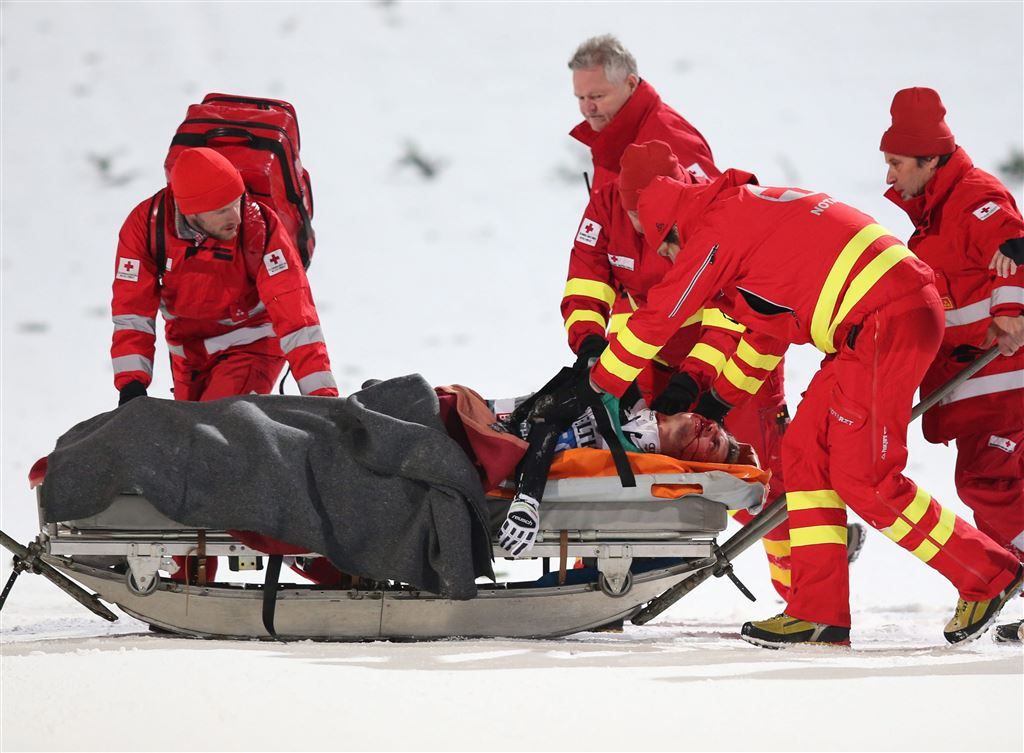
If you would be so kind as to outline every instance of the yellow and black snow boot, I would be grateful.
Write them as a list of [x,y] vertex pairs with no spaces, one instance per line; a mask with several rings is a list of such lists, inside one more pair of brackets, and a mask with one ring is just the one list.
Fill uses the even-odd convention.
[[767,648],[781,648],[792,645],[829,645],[850,646],[850,628],[841,627],[801,620],[782,613],[770,619],[745,623],[741,630],[741,638],[752,644]]
[[1000,611],[1010,599],[1019,593],[1024,582],[1024,566],[1020,566],[1013,581],[997,595],[988,600],[974,601],[959,600],[954,615],[945,628],[944,635],[949,643],[954,644],[973,640],[981,636],[995,621]]

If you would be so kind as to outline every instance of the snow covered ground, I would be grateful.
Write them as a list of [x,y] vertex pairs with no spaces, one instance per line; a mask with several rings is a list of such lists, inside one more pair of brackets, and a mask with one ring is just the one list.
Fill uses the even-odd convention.
[[[33,3],[4,1],[2,7],[0,297],[0,528],[24,542],[37,530],[25,473],[67,427],[116,404],[109,368],[109,290],[116,233],[130,208],[161,185],[163,152],[187,105],[211,90],[292,100],[301,116],[304,161],[313,176],[318,244],[311,276],[337,377],[346,392],[366,379],[419,371],[432,383],[461,382],[492,396],[521,394],[539,385],[568,357],[558,312],[567,252],[585,201],[586,152],[565,135],[578,118],[565,61],[582,38],[614,31],[637,55],[642,75],[709,138],[719,165],[751,168],[764,183],[819,188],[870,213],[902,237],[910,233],[908,220],[882,198],[884,170],[877,147],[893,92],[911,84],[933,86],[942,94],[957,139],[980,165],[994,172],[1022,145],[1022,3]],[[940,635],[957,596],[946,582],[873,531],[853,572],[854,650],[763,651],[735,639],[741,622],[779,612],[761,555],[751,551],[736,566],[760,600],[750,605],[725,581],[708,582],[649,627],[549,641],[453,641],[419,644],[267,644],[188,641],[155,637],[128,616],[111,626],[92,616],[40,578],[21,577],[0,619],[0,749],[186,749],[765,749],[1021,750],[1024,666],[1021,650],[982,641],[950,651]],[[926,445],[913,428],[909,474],[967,518],[952,488],[952,449]],[[793,349],[786,372],[793,405],[817,364],[813,350]],[[430,180],[402,159],[413,150],[438,164]],[[168,396],[168,369],[158,367],[152,395]],[[1020,618],[1020,599],[1003,613]]]

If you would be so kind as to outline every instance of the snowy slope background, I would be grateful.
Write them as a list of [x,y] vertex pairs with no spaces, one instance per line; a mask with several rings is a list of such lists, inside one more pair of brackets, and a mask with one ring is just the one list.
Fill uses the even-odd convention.
[[[579,119],[565,62],[584,37],[614,31],[638,57],[641,75],[706,135],[720,167],[744,167],[769,184],[821,189],[868,212],[903,238],[911,229],[904,215],[882,198],[884,169],[877,147],[893,92],[909,85],[933,86],[944,97],[952,129],[977,164],[994,173],[1022,148],[1022,3],[1006,3],[56,3],[2,2],[2,131],[0,352],[2,529],[25,542],[37,531],[26,471],[70,425],[116,405],[109,364],[109,295],[117,230],[132,206],[160,186],[165,147],[188,105],[210,90],[287,99],[297,106],[316,202],[317,254],[310,274],[337,379],[345,393],[367,380],[420,371],[432,384],[462,382],[490,396],[522,395],[570,360],[558,312],[568,250],[586,200],[581,176],[589,155],[565,134]],[[704,585],[649,627],[549,641],[462,641],[425,644],[248,644],[173,640],[151,636],[129,617],[109,627],[38,578],[19,579],[1,621],[0,747],[6,749],[523,749],[1022,749],[1023,666],[1021,650],[982,641],[948,651],[940,635],[957,595],[942,579],[873,531],[852,575],[855,650],[766,652],[736,640],[740,623],[779,612],[761,554],[752,550],[736,566],[760,600],[750,605],[724,580]],[[909,474],[963,516],[952,483],[953,450],[927,445],[914,426]],[[813,349],[791,349],[786,373],[792,406],[817,365]],[[159,350],[152,396],[170,396],[165,350]],[[414,153],[437,167],[432,179],[409,163]],[[1021,599],[1003,613],[1020,618]]]

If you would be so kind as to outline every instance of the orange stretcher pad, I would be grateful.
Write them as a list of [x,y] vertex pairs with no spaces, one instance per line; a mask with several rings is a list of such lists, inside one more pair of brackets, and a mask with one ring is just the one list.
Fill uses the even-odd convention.
[[[651,496],[663,499],[678,499],[689,495],[705,493],[703,485],[693,481],[693,475],[717,471],[723,472],[739,480],[753,484],[760,484],[767,489],[771,473],[752,464],[720,464],[683,461],[668,456],[651,453],[626,453],[634,474],[664,476],[689,475],[688,483],[673,483],[665,481],[651,485]],[[580,478],[619,477],[610,451],[583,448],[566,450],[557,455],[548,473],[549,480]],[[514,492],[507,483],[488,492],[488,496],[510,499]],[[741,445],[740,459],[753,457],[748,446]]]

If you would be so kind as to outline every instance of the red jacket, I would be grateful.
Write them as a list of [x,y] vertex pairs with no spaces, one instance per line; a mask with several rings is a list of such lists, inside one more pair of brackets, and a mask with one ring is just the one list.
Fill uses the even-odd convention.
[[[302,394],[333,396],[338,394],[313,298],[297,251],[271,208],[245,196],[241,229],[232,241],[225,242],[192,233],[176,210],[169,189],[139,204],[128,217],[120,231],[113,286],[112,310],[114,329],[111,351],[116,389],[136,379],[146,387],[151,383],[155,345],[155,318],[158,307],[163,314],[168,350],[197,369],[204,369],[216,355],[240,345],[285,355]],[[150,243],[151,232],[163,232],[166,261],[161,285]],[[164,201],[164,228],[156,228],[158,201]]]
[[597,133],[585,120],[573,128],[570,135],[590,148],[594,164],[593,191],[615,180],[620,170],[620,161],[624,151],[629,144],[658,140],[667,142],[678,159],[681,166],[698,176],[714,178],[721,174],[715,166],[710,147],[700,132],[674,110],[664,103],[652,86],[645,81],[640,81],[635,91],[605,128]]
[[[628,294],[631,311],[646,304],[648,291],[657,285],[672,268],[672,262],[644,246],[642,236],[637,234],[620,200],[616,182],[610,182],[595,191],[581,221],[570,258],[568,276],[561,308],[571,350],[576,353],[586,336],[593,334],[605,337],[606,330],[619,331],[622,326],[612,325],[612,306],[620,289]],[[743,327],[727,319],[717,310],[707,309],[697,312],[674,332],[654,358],[674,369],[691,373],[702,386],[709,386],[735,348]]]
[[671,271],[648,295],[648,302],[611,342],[592,372],[597,386],[620,396],[649,358],[649,352],[667,341],[678,327],[709,300],[722,293],[732,304],[730,315],[749,329],[746,347],[738,347],[712,386],[724,401],[735,406],[756,390],[790,344],[814,343],[822,352],[833,353],[865,315],[889,302],[913,294],[934,280],[931,270],[869,216],[826,195],[801,189],[760,187],[749,173],[731,170],[708,186],[688,186],[660,177],[640,194],[639,213],[644,228],[661,229],[646,236],[649,248],[676,224],[683,244]]
[[[987,267],[1000,245],[1010,239],[1024,237],[1024,222],[1010,192],[994,177],[973,166],[969,156],[958,146],[948,163],[937,170],[920,196],[904,201],[892,188],[884,195],[907,212],[916,228],[907,245],[934,269],[946,312],[946,328],[943,343],[920,388],[925,397],[961,371],[983,342],[993,315],[1024,316],[1024,266],[1008,278],[996,278]],[[923,416],[923,432],[930,442],[944,442],[964,434],[1024,427],[1024,348],[1011,357],[999,357]]]

